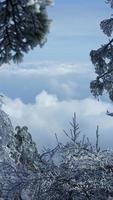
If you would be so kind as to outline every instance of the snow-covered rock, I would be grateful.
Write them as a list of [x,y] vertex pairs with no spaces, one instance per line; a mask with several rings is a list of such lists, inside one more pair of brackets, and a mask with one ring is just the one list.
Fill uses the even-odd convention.
[[[14,130],[10,120],[8,116],[5,112],[0,109],[0,199],[9,200],[13,200],[17,197],[18,200],[20,200],[19,195],[21,198],[21,194],[23,196],[22,200],[28,200],[29,192],[31,188],[31,192],[32,191],[29,180],[31,180],[34,176],[34,172],[39,174],[38,161],[39,163],[37,148],[36,149],[36,145],[32,140],[32,138],[29,132],[28,133],[28,128],[24,126],[23,128],[18,127],[17,126],[15,132]],[[30,197],[29,197],[29,199],[34,199]]]

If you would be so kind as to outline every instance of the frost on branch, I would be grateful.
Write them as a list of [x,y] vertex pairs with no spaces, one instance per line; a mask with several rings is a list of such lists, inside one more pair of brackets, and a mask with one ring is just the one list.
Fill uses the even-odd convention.
[[113,151],[109,150],[101,150],[99,146],[99,130],[97,126],[96,139],[95,145],[92,145],[88,138],[80,136],[79,124],[77,123],[75,113],[72,122],[70,122],[70,131],[63,131],[68,138],[67,144],[63,144],[57,140],[57,146],[53,149],[47,149],[40,154],[38,153],[36,145],[33,141],[31,135],[28,130],[27,126],[21,127],[17,126],[15,131],[14,131],[9,118],[1,109],[0,111],[0,178],[0,197],[4,200],[72,200],[98,200],[107,200],[113,197]]
[[112,9],[113,7],[113,0],[106,0],[106,3],[110,3]]
[[110,37],[113,31],[113,18],[108,19],[104,20],[100,23],[100,26],[104,33],[105,34],[109,37]]
[[80,134],[79,127],[76,121],[76,115],[74,115],[72,122],[69,124],[71,125],[70,132],[64,131],[66,135],[70,140],[64,145],[58,142],[58,148],[53,157],[57,155],[59,158],[59,163],[57,160],[57,167],[54,173],[54,178],[52,182],[49,190],[47,194],[47,199],[50,200],[84,200],[82,199],[89,200],[108,200],[109,198],[113,198],[113,182],[112,178],[113,174],[113,152],[108,150],[102,151],[100,150],[98,141],[99,135],[98,130],[99,132],[98,126],[96,133],[96,146],[92,145],[88,138],[82,137],[84,138],[79,138]]
[[90,84],[91,92],[92,92],[94,96],[98,96],[103,94],[104,91],[108,91],[107,92],[111,100],[113,101],[113,95],[112,97],[113,91],[113,46],[111,42],[107,44],[102,46],[102,47],[97,50],[92,50],[90,54],[92,63],[94,64],[95,68],[95,72],[97,75],[97,76],[96,80],[92,81]]
[[[100,48],[96,50],[92,50],[90,53],[91,60],[93,64],[95,67],[95,72],[97,75],[97,76],[96,80],[95,80],[90,83],[90,87],[92,94],[96,97],[103,94],[103,93],[105,90],[108,94],[110,99],[113,101],[113,38],[111,39],[110,39],[108,43],[101,46]],[[100,26],[104,33],[105,34],[109,37],[113,36],[112,35],[113,29],[113,18],[111,18],[109,19],[103,20],[100,24]],[[113,8],[113,1],[109,0],[106,2],[110,3],[112,8]]]
[[46,8],[51,2],[47,0],[4,0],[0,2],[0,66],[4,63],[8,63],[12,60],[17,63],[22,61],[24,54],[38,45],[42,47],[46,40],[46,36],[49,31],[50,19],[49,21],[46,9],[47,10]]

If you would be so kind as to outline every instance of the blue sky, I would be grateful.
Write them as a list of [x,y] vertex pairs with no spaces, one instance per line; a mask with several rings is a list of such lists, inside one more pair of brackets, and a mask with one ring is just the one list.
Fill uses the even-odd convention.
[[[48,12],[49,18],[53,20],[48,37],[48,41],[42,49],[38,47],[28,53],[25,57],[23,63],[19,64],[17,68],[21,69],[25,68],[28,69],[34,66],[37,71],[40,67],[40,62],[43,70],[44,65],[52,65],[52,68],[56,68],[60,63],[67,64],[76,64],[78,63],[82,65],[89,64],[89,70],[92,67],[92,75],[94,71],[92,66],[90,60],[89,54],[91,49],[97,49],[102,44],[108,40],[105,36],[100,29],[99,25],[100,21],[110,16],[112,12],[109,5],[105,4],[104,0],[97,0],[93,1],[87,0],[88,1],[80,0],[55,0],[55,6],[48,8]],[[42,91],[42,90],[46,90],[50,93],[56,93],[55,89],[48,82],[47,77],[30,77],[30,82],[28,77],[24,77],[19,75],[13,76],[11,68],[13,67],[10,64],[9,69],[9,74],[3,74],[3,70],[1,70],[0,77],[0,91],[13,98],[19,97],[26,103],[34,101],[36,95]],[[72,74],[67,77],[57,77],[57,81],[63,82],[65,78],[66,84],[70,81],[74,82],[75,78],[78,79]],[[84,97],[90,95],[89,89],[90,75],[88,78],[84,75],[82,79],[83,83],[87,81],[89,84],[83,84],[87,88],[87,92],[84,92]],[[58,89],[57,94],[60,99],[70,98]],[[78,98],[82,98],[83,95],[79,94],[78,96],[74,94],[70,97]],[[84,91],[84,87],[80,84]]]
[[90,137],[94,142],[96,126],[100,125],[100,132],[102,139],[101,146],[112,146],[112,142],[113,118],[110,118],[105,114],[107,109],[113,110],[112,104],[104,100],[96,101],[90,93],[89,87],[90,81],[94,79],[95,75],[94,72],[94,68],[91,64],[89,54],[91,49],[97,49],[103,43],[108,41],[108,38],[101,32],[99,25],[100,21],[111,16],[112,12],[109,5],[105,4],[104,0],[97,0],[93,1],[89,0],[56,0],[54,7],[48,8],[48,15],[53,21],[51,25],[50,32],[48,36],[48,40],[44,47],[40,49],[39,47],[36,48],[27,55],[25,57],[22,64],[16,65],[2,65],[0,72],[0,91],[5,95],[3,109],[7,112],[11,119],[14,126],[17,125],[27,125],[35,140],[39,146],[54,144],[55,142],[54,133],[58,133],[58,135],[61,139],[65,139],[61,129],[69,129],[68,123],[71,119],[74,112],[76,112],[78,117],[78,121],[80,124],[80,129],[82,133]]
[[104,0],[97,0],[93,1],[87,0],[88,1],[78,0],[70,0],[64,1],[60,0],[56,0],[55,2],[55,6],[49,9],[48,10],[49,15],[53,22],[51,26],[50,33],[48,36],[48,41],[46,45],[40,50],[39,48],[36,48],[35,51],[29,53],[29,55],[25,57],[25,61],[32,60],[30,59],[37,60],[49,60],[73,62],[89,61],[89,53],[92,48],[97,48],[97,46],[103,43],[103,40],[107,39],[99,28],[99,22],[103,19],[110,16],[110,10],[109,5],[105,4]]

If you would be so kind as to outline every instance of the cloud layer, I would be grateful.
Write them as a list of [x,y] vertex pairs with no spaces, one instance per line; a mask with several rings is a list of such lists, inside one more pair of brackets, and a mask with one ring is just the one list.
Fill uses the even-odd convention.
[[89,88],[89,83],[92,78],[92,74],[91,65],[90,64],[76,63],[78,64],[72,63],[42,62],[38,62],[36,63],[27,63],[21,64],[18,66],[13,66],[15,65],[10,66],[6,65],[1,68],[0,73],[0,91],[2,91],[5,95],[15,99],[16,98],[20,98],[26,103],[35,101],[34,100],[36,95],[41,93],[43,89],[44,90],[48,92],[48,93],[57,95],[58,99],[62,100],[76,98],[81,99],[86,97],[91,94],[90,93]]
[[59,138],[63,141],[65,139],[62,129],[69,130],[69,122],[72,118],[74,112],[76,112],[78,121],[80,125],[81,132],[87,136],[94,142],[95,136],[96,126],[99,125],[100,127],[100,132],[101,138],[100,142],[101,146],[112,146],[112,142],[113,118],[109,117],[105,114],[107,109],[112,109],[111,105],[105,102],[95,100],[90,98],[87,98],[79,100],[75,99],[67,100],[59,100],[56,95],[50,94],[45,91],[43,91],[35,97],[35,103],[30,103],[26,104],[22,102],[22,100],[18,98],[13,100],[4,96],[4,103],[2,107],[5,112],[9,114],[14,126],[19,125],[23,126],[24,125],[28,126],[29,130],[32,134],[33,138],[37,143],[40,149],[44,146],[50,146],[55,144],[55,139],[54,134],[57,133]]
[[111,146],[113,145],[112,141],[113,119],[105,115],[107,109],[112,111],[112,107],[111,104],[104,101],[98,101],[93,98],[90,93],[89,86],[90,81],[94,79],[94,75],[92,72],[92,67],[90,64],[74,63],[66,63],[44,62],[32,63],[24,63],[18,66],[9,66],[7,65],[2,67],[0,71],[0,91],[2,91],[5,97],[2,99],[5,103],[3,106],[4,111],[8,113],[12,121],[14,126],[19,125],[23,126],[24,125],[29,126],[29,131],[32,133],[34,140],[35,140],[41,149],[43,145],[49,146],[55,144],[55,139],[54,135],[56,132],[61,140],[66,140],[62,130],[65,129],[69,129],[69,122],[72,118],[74,112],[76,112],[78,120],[82,134],[89,136],[91,140],[95,141],[95,132],[98,124],[100,128],[101,141],[100,139],[101,146]]

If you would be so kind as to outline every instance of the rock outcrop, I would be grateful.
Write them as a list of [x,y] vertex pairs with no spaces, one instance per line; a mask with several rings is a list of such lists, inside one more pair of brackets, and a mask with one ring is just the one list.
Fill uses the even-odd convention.
[[24,126],[23,128],[18,127],[14,130],[10,120],[6,113],[0,109],[0,199],[7,200],[31,200],[35,198],[30,193],[33,189],[30,184],[29,180],[33,179],[36,175],[39,175],[40,170],[39,168],[40,164],[38,164],[39,160],[39,155],[37,150],[36,145],[32,140],[32,138],[29,132],[28,133],[28,128]]

